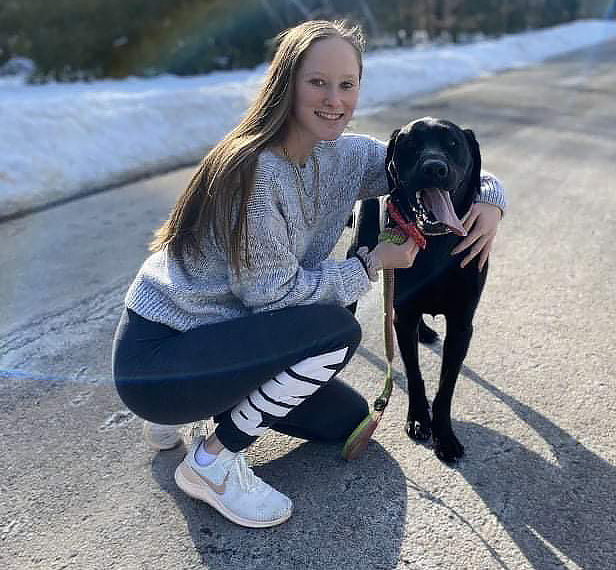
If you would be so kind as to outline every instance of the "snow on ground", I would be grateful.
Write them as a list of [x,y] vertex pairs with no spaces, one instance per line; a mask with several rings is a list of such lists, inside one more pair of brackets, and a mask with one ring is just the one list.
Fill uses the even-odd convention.
[[[54,83],[37,86],[26,85],[20,77],[0,77],[0,219],[51,203],[146,175],[197,161],[205,151],[237,123],[254,95],[265,70],[265,64],[254,69],[214,73],[191,77],[164,76],[150,79],[135,78],[66,84]],[[368,113],[376,107],[410,96],[433,91],[487,74],[531,65],[567,52],[601,43],[616,38],[616,21],[584,20],[546,29],[526,32],[471,44],[389,49],[366,53],[358,113]]]

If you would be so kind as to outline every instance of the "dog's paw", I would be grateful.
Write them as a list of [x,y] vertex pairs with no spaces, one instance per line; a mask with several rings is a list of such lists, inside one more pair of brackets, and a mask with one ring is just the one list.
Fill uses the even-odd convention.
[[464,455],[464,447],[457,438],[453,432],[441,437],[434,434],[433,439],[433,448],[436,455],[440,460],[449,463],[453,463]]
[[432,433],[431,424],[429,420],[423,422],[415,420],[407,420],[405,427],[405,431],[410,438],[414,440],[421,441],[425,441],[430,438]]

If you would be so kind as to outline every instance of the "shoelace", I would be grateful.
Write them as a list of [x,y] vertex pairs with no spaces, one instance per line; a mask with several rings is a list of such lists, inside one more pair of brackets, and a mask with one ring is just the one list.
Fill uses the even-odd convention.
[[233,465],[232,467],[235,471],[240,485],[245,491],[250,492],[257,490],[259,487],[263,486],[263,482],[259,477],[255,475],[251,468],[246,464],[246,460],[240,451],[233,460]]

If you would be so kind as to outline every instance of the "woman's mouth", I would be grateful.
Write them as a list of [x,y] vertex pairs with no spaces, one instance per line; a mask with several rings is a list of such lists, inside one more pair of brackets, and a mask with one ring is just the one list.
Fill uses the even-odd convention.
[[319,117],[320,118],[331,121],[335,121],[341,119],[344,115],[344,113],[334,113],[323,111],[315,110],[315,115]]

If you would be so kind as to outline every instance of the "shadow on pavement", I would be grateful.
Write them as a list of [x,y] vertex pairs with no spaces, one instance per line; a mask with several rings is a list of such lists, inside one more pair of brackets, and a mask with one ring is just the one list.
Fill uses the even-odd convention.
[[185,517],[191,537],[204,565],[211,570],[250,568],[255,570],[294,569],[355,569],[359,568],[388,569],[397,567],[404,532],[407,500],[407,482],[397,462],[377,442],[371,442],[365,454],[355,462],[346,462],[340,458],[340,447],[304,442],[287,454],[270,462],[254,467],[255,473],[294,500],[295,510],[290,520],[280,526],[267,529],[246,529],[229,522],[207,505],[184,495],[175,484],[172,474],[185,451],[158,453],[153,460],[151,473],[162,489],[173,497]]
[[616,527],[616,506],[613,499],[616,488],[616,468],[587,448],[544,416],[500,390],[467,369],[463,373],[511,408],[515,414],[539,435],[548,446],[548,452],[541,455],[527,448],[522,443],[490,429],[471,423],[457,423],[460,433],[467,431],[477,453],[477,462],[462,462],[459,471],[478,494],[523,553],[533,568],[570,568],[563,563],[563,555],[581,568],[603,570],[616,558],[614,531]]
[[[511,409],[546,444],[543,456],[528,448],[521,442],[475,423],[454,421],[454,429],[462,441],[469,442],[467,459],[460,462],[457,469],[480,497],[526,558],[532,568],[569,568],[563,557],[572,561],[580,568],[602,570],[610,566],[609,560],[616,560],[616,545],[613,532],[616,527],[616,504],[613,499],[616,488],[616,468],[593,452],[542,414],[485,380],[467,366],[462,366],[461,374],[484,389]],[[435,354],[442,355],[441,342],[429,347]],[[496,561],[504,568],[508,568],[490,547]]]

